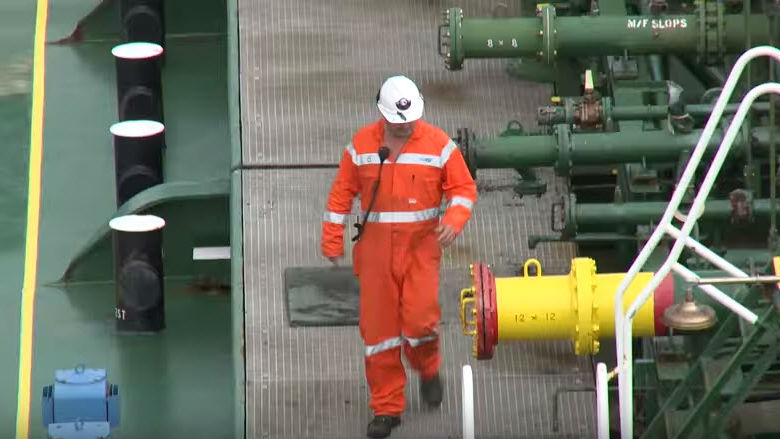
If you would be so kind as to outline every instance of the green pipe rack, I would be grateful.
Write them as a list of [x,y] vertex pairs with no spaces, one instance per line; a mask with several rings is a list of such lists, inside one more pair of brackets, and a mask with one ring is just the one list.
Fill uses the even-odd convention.
[[754,46],[765,44],[770,42],[770,21],[764,14],[752,14],[747,19],[740,14],[724,14],[722,4],[714,4],[714,14],[707,8],[699,8],[699,14],[674,15],[600,16],[557,16],[555,6],[547,4],[537,6],[537,17],[503,18],[465,18],[461,8],[451,8],[443,12],[444,23],[439,27],[439,51],[448,70],[461,70],[466,58],[510,58],[535,57],[548,64],[553,64],[558,57],[570,57],[622,55],[627,51],[633,55],[654,54],[698,54],[701,60],[710,65],[722,60],[725,54],[745,51],[745,41],[748,37]]
[[[674,134],[663,130],[636,132],[612,132],[574,133],[567,124],[558,124],[553,129],[553,135],[525,135],[489,137],[475,137],[466,129],[461,129],[456,139],[472,175],[476,177],[478,169],[521,168],[553,166],[559,176],[568,176],[573,166],[650,162],[675,162],[687,151],[692,150],[701,135],[701,130],[693,130],[687,133]],[[754,147],[763,148],[768,147],[769,127],[757,127],[750,130],[750,138]],[[733,153],[738,155],[748,142],[748,134],[745,130],[734,142]],[[708,146],[714,151],[723,139],[721,133],[715,133]]]

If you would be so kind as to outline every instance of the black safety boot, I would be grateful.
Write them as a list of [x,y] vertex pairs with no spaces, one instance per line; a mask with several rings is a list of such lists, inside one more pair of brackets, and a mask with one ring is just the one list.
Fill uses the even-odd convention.
[[384,438],[390,435],[393,428],[401,424],[400,416],[378,415],[368,424],[367,436],[373,438]]
[[443,391],[441,382],[438,372],[433,378],[426,380],[421,378],[421,392],[423,401],[429,406],[434,408],[440,406],[443,398]]

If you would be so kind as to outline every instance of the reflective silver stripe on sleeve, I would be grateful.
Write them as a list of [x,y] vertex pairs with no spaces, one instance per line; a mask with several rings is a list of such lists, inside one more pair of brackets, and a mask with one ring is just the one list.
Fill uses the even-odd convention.
[[472,201],[467,198],[458,196],[454,196],[451,200],[448,205],[448,208],[453,206],[457,206],[458,205],[463,206],[471,210],[473,209],[473,205]]
[[352,143],[351,143],[346,146],[346,149],[349,153],[352,159],[352,161],[356,166],[358,163],[356,151]]
[[397,164],[412,164],[436,167],[437,168],[441,168],[442,164],[440,156],[426,154],[408,153],[404,153],[399,155],[396,161]]
[[419,338],[404,337],[404,339],[408,342],[411,347],[416,347],[428,342],[436,340],[439,337],[435,334]]
[[445,146],[442,151],[440,157],[440,161],[442,168],[446,164],[450,157],[453,151],[457,148],[457,144],[451,140]]
[[339,224],[345,224],[347,219],[347,215],[328,211],[325,211],[323,219],[324,221]]
[[[440,209],[439,207],[417,211],[405,212],[401,211],[397,212],[372,212],[368,214],[367,222],[387,223],[410,223],[423,221],[438,217],[440,214]],[[365,212],[361,212],[361,216],[364,216]]]
[[379,353],[385,351],[401,346],[403,339],[402,337],[393,337],[395,338],[388,339],[374,345],[366,345],[365,350],[365,356],[371,356]]

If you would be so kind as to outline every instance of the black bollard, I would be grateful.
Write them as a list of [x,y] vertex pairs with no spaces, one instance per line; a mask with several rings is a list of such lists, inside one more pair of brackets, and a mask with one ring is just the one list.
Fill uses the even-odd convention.
[[152,42],[164,47],[165,33],[164,4],[164,0],[121,0],[120,5],[120,16],[122,25],[121,34],[122,40],[126,42],[134,42],[139,41],[148,42]]
[[164,296],[162,249],[162,229],[166,223],[163,219],[153,215],[127,215],[112,219],[108,225],[113,231],[115,298],[116,302],[115,317],[117,330],[124,332],[159,332],[165,328]]
[[163,179],[162,158],[162,148],[164,136],[164,125],[159,122],[144,120],[132,120],[116,123],[110,127],[110,131],[113,135],[114,142],[116,199],[117,208],[138,193],[152,186],[162,183]]
[[116,70],[118,116],[120,121],[131,120],[152,120],[164,122],[161,71],[161,57],[163,53],[163,48],[157,44],[145,42],[133,42],[116,46],[111,50],[115,58]]

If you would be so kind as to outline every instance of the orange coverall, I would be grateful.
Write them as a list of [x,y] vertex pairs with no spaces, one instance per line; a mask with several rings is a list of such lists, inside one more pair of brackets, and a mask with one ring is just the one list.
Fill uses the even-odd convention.
[[[387,159],[384,163],[376,198],[360,239],[353,249],[354,271],[359,278],[360,290],[360,332],[365,345],[365,370],[371,394],[370,406],[375,415],[400,415],[405,407],[404,392],[406,377],[401,360],[401,345],[411,366],[426,380],[436,375],[440,365],[438,330],[440,311],[438,300],[439,274],[441,251],[435,230],[439,222],[443,194],[448,202],[441,222],[460,232],[470,217],[476,198],[476,186],[456,145],[444,131],[420,119],[395,161]],[[322,232],[322,254],[327,257],[338,257],[344,255],[343,232],[350,213],[354,196],[360,193],[362,210],[360,220],[367,208],[379,173],[378,150],[384,140],[384,121],[380,120],[359,130],[345,150],[328,198]]]

